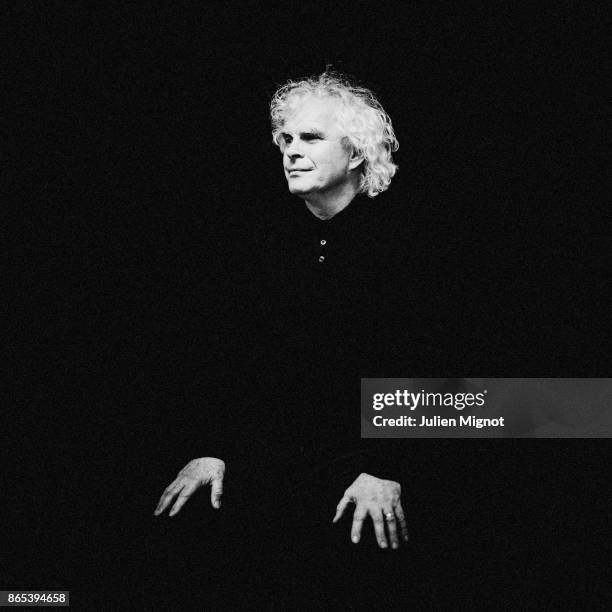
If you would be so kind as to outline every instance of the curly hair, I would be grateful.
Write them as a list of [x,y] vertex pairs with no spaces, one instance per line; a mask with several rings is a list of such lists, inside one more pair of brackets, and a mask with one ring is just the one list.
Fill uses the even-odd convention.
[[392,152],[397,151],[399,146],[389,117],[371,90],[352,84],[346,76],[335,72],[327,71],[320,75],[297,81],[289,81],[277,90],[271,99],[270,111],[273,141],[280,148],[280,136],[285,121],[289,114],[298,108],[304,99],[309,96],[336,98],[340,103],[337,115],[338,122],[344,134],[343,143],[347,148],[351,148],[364,157],[364,162],[361,166],[362,173],[358,193],[366,193],[370,197],[374,197],[388,188],[398,168],[392,159]]

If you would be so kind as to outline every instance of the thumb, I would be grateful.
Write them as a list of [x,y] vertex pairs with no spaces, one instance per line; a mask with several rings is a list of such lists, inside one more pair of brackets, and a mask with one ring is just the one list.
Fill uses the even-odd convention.
[[211,504],[215,509],[219,509],[221,506],[221,498],[223,494],[223,476],[212,478],[211,485]]
[[348,496],[344,496],[340,501],[337,506],[336,513],[332,521],[334,523],[340,519],[351,500]]

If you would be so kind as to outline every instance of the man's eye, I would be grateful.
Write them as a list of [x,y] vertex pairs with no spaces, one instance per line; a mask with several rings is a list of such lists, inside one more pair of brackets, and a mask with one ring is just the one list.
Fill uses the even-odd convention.
[[321,138],[317,135],[313,134],[307,134],[303,135],[303,140],[310,141],[315,140]]

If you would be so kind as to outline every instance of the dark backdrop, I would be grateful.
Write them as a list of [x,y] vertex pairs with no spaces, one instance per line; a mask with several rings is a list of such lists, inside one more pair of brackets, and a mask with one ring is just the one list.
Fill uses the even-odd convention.
[[[8,496],[5,541],[7,586],[81,588],[71,581],[70,561],[99,541],[106,560],[115,558],[107,532],[121,529],[148,506],[189,456],[180,441],[187,438],[190,411],[202,405],[202,396],[190,395],[191,384],[205,371],[210,382],[222,376],[232,355],[224,333],[241,325],[240,283],[243,265],[261,245],[260,219],[283,214],[284,207],[301,205],[287,197],[277,149],[272,145],[267,114],[269,98],[280,83],[331,67],[354,76],[377,93],[392,119],[401,147],[395,158],[401,168],[389,192],[378,198],[394,239],[440,252],[434,281],[443,284],[449,273],[477,288],[467,319],[495,335],[477,373],[481,376],[604,376],[609,373],[609,352],[604,345],[605,301],[604,133],[610,110],[603,93],[610,86],[603,59],[604,10],[568,4],[522,14],[507,6],[393,8],[356,2],[324,12],[310,5],[261,8],[250,2],[229,7],[217,2],[194,8],[97,10],[78,3],[20,5],[7,15],[11,43],[7,49],[13,117],[8,130],[19,138],[7,166],[18,171],[10,189],[19,207],[19,223],[8,235],[18,290],[8,340],[10,372],[18,387],[7,395]],[[504,473],[524,473],[525,520],[531,517],[552,548],[557,536],[582,557],[602,537],[604,441],[559,441],[480,445],[469,457],[466,475],[485,469],[481,449],[489,448]],[[545,514],[538,514],[538,490],[547,502]],[[444,466],[461,441],[441,458]],[[573,510],[560,501],[573,498]]]

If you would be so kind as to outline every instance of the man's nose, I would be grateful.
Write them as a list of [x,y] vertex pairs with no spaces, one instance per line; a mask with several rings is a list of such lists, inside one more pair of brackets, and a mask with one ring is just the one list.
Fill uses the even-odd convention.
[[301,151],[301,147],[294,140],[286,145],[284,153],[289,159],[293,161],[298,158],[302,157],[303,155]]
[[301,153],[297,152],[293,152],[287,155],[287,158],[288,156],[290,162],[295,163],[295,161],[303,157],[303,156]]

